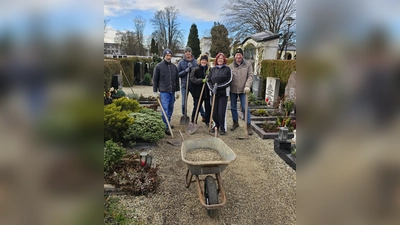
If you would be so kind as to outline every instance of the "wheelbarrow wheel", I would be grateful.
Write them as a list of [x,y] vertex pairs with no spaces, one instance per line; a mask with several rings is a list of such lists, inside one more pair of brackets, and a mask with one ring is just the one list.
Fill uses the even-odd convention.
[[[218,195],[216,183],[213,177],[209,175],[205,178],[204,189],[204,193],[206,205],[209,205],[218,204]],[[215,217],[218,213],[218,209],[214,209],[212,210],[207,210],[207,214],[211,217]]]

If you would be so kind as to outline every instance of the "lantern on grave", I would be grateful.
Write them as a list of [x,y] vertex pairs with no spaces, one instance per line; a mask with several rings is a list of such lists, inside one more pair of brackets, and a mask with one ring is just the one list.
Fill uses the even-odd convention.
[[286,141],[288,136],[288,128],[286,127],[281,127],[279,128],[278,139],[282,141]]

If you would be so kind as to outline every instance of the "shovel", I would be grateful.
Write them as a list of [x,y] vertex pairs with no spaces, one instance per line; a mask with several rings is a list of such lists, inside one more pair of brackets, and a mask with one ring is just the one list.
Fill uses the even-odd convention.
[[[212,120],[214,107],[215,99],[215,95],[217,94],[213,94],[212,104],[211,109],[210,119],[209,128],[209,134],[211,131],[212,126],[213,118]],[[217,133],[217,131],[214,132]],[[215,85],[217,85],[216,83]]]
[[247,113],[248,109],[248,93],[246,93],[245,104],[245,111],[243,112],[244,114],[244,136],[238,137],[238,139],[247,139],[249,138],[247,128],[247,121],[248,111]]
[[[157,100],[159,104],[165,118],[167,122],[168,127],[172,137],[173,139],[174,137],[169,121],[167,116],[163,108],[159,99],[158,97]],[[178,139],[176,139],[168,140],[167,142],[175,146],[177,146],[181,145],[182,142],[181,142],[178,137]]]
[[[195,123],[189,123],[187,126],[185,131],[189,134],[193,134],[198,128],[199,127],[197,123],[199,107],[200,107],[203,93],[205,87],[205,83],[203,83],[202,89],[200,95],[199,101],[197,107],[195,117]],[[206,77],[204,78],[207,78],[207,74]]]
[[180,125],[185,125],[189,124],[190,120],[188,116],[187,115],[187,108],[188,94],[188,90],[189,86],[188,88],[189,80],[189,73],[187,73],[186,91],[185,102],[185,115],[182,116],[180,120]]

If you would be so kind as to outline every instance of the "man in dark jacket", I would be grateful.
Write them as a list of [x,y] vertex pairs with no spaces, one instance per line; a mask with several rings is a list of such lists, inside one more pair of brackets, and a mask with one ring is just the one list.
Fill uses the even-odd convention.
[[[162,112],[162,119],[166,126],[165,134],[171,135],[168,127],[167,118],[170,124],[174,106],[175,99],[179,99],[179,79],[177,67],[171,61],[172,55],[172,51],[169,49],[165,49],[163,52],[163,61],[157,64],[154,69],[153,76],[153,91],[155,97],[160,98],[161,104],[168,118],[164,117]],[[170,126],[173,128],[173,125]]]
[[193,57],[192,53],[192,49],[190,47],[186,47],[184,51],[185,55],[183,59],[178,63],[178,71],[181,82],[182,105],[182,115],[185,115],[185,103],[187,98],[186,93],[186,86],[189,76],[191,69],[197,66],[197,60]]

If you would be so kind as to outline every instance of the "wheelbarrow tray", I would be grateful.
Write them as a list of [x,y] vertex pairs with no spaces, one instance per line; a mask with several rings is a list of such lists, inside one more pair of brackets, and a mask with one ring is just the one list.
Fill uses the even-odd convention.
[[[182,159],[187,165],[190,172],[194,175],[211,174],[215,174],[220,173],[228,166],[230,162],[235,161],[236,157],[235,153],[219,138],[212,137],[210,138],[203,138],[186,140],[182,143],[181,150],[181,155]],[[196,149],[203,149],[205,152],[208,149],[216,150],[218,152],[222,159],[221,161],[190,161],[185,159],[187,152]]]

